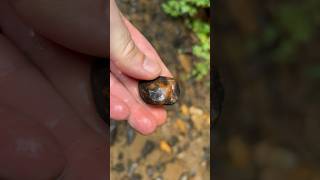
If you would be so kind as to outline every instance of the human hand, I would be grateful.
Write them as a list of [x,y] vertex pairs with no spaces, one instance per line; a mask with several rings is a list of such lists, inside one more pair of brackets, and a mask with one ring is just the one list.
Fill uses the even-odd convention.
[[[65,18],[71,13],[58,8],[67,9],[68,5],[63,3],[57,8],[52,5],[58,1],[45,1],[29,0],[9,1],[19,4],[10,4],[4,0],[0,4],[0,179],[14,180],[29,179],[35,180],[54,179],[68,180],[81,179],[90,179],[105,180],[109,169],[107,140],[109,140],[106,126],[97,114],[92,98],[90,76],[90,65],[95,58],[83,54],[88,54],[103,57],[106,45],[99,39],[105,38],[105,32],[98,35],[94,32],[86,35],[86,30],[77,26],[77,19]],[[95,18],[86,19],[84,23],[90,24],[94,27],[99,27],[103,22],[97,22]],[[74,13],[78,12],[77,9],[84,9],[81,5],[85,4],[78,0],[73,3]],[[85,19],[87,14],[79,11],[83,14],[74,18]],[[96,9],[92,9],[93,12],[88,14],[103,14],[102,12],[98,13]],[[94,4],[103,1],[90,1],[91,6]],[[48,11],[41,11],[41,9],[51,9]],[[49,18],[58,18],[54,20]]]
[[111,58],[110,81],[110,110],[111,118],[117,120],[127,119],[131,126],[143,134],[148,134],[154,131],[156,127],[164,123],[166,119],[166,111],[162,107],[147,105],[141,99],[138,92],[138,80],[143,79],[147,80],[156,78],[160,75],[169,77],[173,76],[171,74],[165,66],[156,52],[149,42],[143,36],[119,11],[114,0],[110,0],[110,54]]
[[[108,160],[105,155],[109,153],[109,148],[105,147],[108,140],[105,125],[97,115],[91,95],[89,72],[93,56],[104,57],[106,53],[105,44],[106,34],[104,14],[105,0],[92,1],[82,0],[64,2],[48,0],[29,0],[9,1],[0,1],[0,127],[0,178],[9,179],[55,179],[59,178],[63,180],[76,179],[106,179],[109,166]],[[163,109],[145,105],[139,98],[137,94],[137,81],[132,78],[131,74],[114,65],[112,60],[111,79],[113,96],[110,103],[123,103],[127,110],[127,116],[130,123],[138,129],[149,121],[153,125],[139,130],[143,133],[149,133],[158,125],[163,123],[166,115]],[[164,66],[150,44],[129,23],[124,20],[133,40],[141,51],[148,57],[157,61],[162,68],[158,73],[150,75],[143,79],[150,79],[160,74],[170,76],[169,72]],[[118,110],[114,105],[115,109],[110,109],[112,114],[117,116]],[[141,124],[139,118],[145,119]]]
[[[162,124],[166,118],[166,113],[164,109],[159,107],[149,106],[142,102],[137,92],[137,79],[154,79],[159,75],[168,76],[172,76],[164,65],[155,51],[145,38],[122,16],[117,7],[114,0],[110,0],[110,57],[111,61],[110,78],[110,112],[111,118],[116,120],[127,119],[133,127],[143,134],[147,134],[153,132],[157,126]],[[71,0],[61,5],[59,1],[45,0],[36,0],[28,1],[24,0],[14,1],[14,6],[20,16],[25,20],[38,32],[45,37],[55,42],[75,51],[96,56],[104,57],[107,53],[106,48],[107,38],[106,31],[106,21],[107,15],[103,10],[107,5],[105,0],[97,0],[93,3],[89,0]],[[76,8],[73,4],[77,4]],[[94,34],[91,30],[94,29]]]

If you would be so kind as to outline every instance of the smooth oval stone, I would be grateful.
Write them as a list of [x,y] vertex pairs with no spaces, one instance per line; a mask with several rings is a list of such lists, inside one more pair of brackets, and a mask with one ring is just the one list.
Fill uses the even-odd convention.
[[175,79],[169,77],[159,76],[159,77],[153,80],[143,80],[139,81],[138,87],[139,89],[139,93],[144,102],[148,104],[157,105],[171,105],[177,102],[179,98],[180,94],[180,91],[179,86]]

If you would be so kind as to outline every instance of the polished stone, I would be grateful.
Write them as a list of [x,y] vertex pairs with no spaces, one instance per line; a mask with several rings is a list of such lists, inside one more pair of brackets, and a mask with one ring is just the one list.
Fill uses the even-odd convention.
[[143,100],[145,102],[148,104],[157,105],[171,105],[177,102],[179,98],[180,94],[180,89],[178,84],[174,78],[159,76],[159,77],[153,80],[147,80],[139,81],[139,92],[140,96]]

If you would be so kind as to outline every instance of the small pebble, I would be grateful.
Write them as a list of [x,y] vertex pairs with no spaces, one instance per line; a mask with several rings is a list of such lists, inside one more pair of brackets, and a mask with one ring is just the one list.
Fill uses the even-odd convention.
[[189,173],[185,172],[183,173],[182,173],[179,179],[180,180],[188,180],[189,178]]
[[161,176],[159,176],[154,179],[156,180],[163,180],[163,177]]
[[169,143],[163,140],[161,140],[160,143],[160,149],[164,152],[165,152],[169,154],[173,151],[172,150],[171,146],[168,144]]
[[145,158],[153,151],[155,147],[155,143],[153,141],[147,140],[141,152],[141,157]]
[[153,166],[149,165],[146,167],[146,172],[149,177],[152,177],[154,173],[154,169]]
[[120,173],[121,171],[122,173],[125,169],[125,168],[123,163],[119,163],[115,165],[112,169]]
[[131,162],[133,161],[129,160],[128,165],[129,169],[128,167],[128,174],[131,175],[133,174],[138,167],[138,164],[135,162]]
[[132,180],[141,180],[142,178],[143,177],[139,174],[133,174],[131,178],[129,179]]
[[124,155],[123,154],[122,152],[119,152],[118,156],[118,160],[122,160]]
[[168,142],[172,147],[176,145],[179,141],[180,140],[176,137],[178,136],[171,136],[171,137]]
[[113,120],[111,120],[110,125],[110,144],[113,145],[115,143],[116,139],[118,126],[116,122]]
[[165,166],[163,163],[158,163],[156,167],[156,168],[159,173],[163,173],[164,172],[166,167]]
[[127,145],[131,145],[133,142],[136,136],[136,132],[132,127],[128,125],[127,128],[127,135],[126,133],[127,137]]
[[180,95],[180,89],[178,84],[174,78],[159,76],[159,77],[153,80],[147,80],[139,81],[138,88],[139,86],[139,92],[140,96],[143,100],[145,102],[148,104],[157,105],[171,105],[177,102]]

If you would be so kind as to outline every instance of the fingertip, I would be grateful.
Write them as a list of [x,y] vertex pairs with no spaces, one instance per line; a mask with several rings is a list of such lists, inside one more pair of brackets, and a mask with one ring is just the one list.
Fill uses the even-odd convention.
[[167,111],[162,107],[149,107],[151,106],[147,107],[151,110],[149,111],[153,113],[152,114],[155,118],[157,125],[158,126],[160,126],[166,122],[167,116]]
[[143,111],[134,111],[133,113],[132,111],[132,116],[130,116],[129,120],[129,124],[135,129],[143,135],[148,135],[154,132],[157,126],[157,123],[154,118],[151,114],[144,113]]
[[154,132],[156,128],[156,124],[153,122],[148,118],[144,117],[144,118],[137,119],[133,119],[129,121],[129,124],[140,133],[143,135],[148,135]]
[[123,101],[116,97],[112,96],[110,98],[110,117],[115,120],[124,120],[128,118],[129,114],[129,107]]

